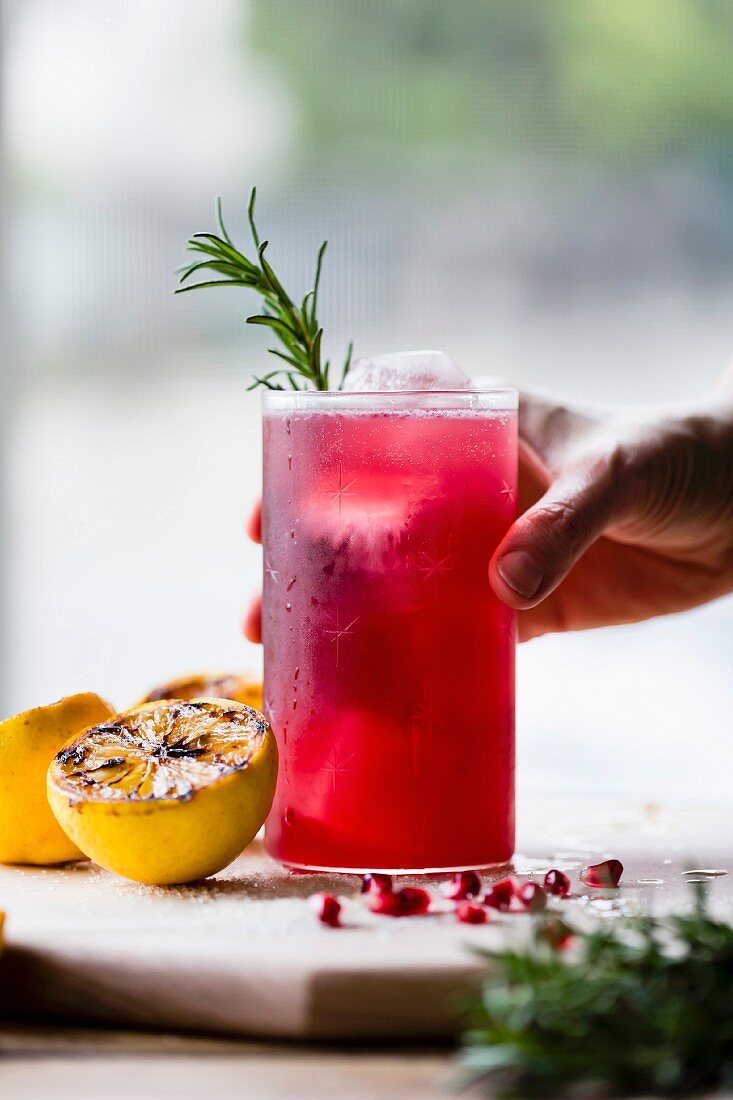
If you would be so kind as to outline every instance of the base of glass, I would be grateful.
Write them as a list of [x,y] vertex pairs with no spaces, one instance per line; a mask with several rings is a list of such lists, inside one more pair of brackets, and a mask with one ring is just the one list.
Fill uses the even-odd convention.
[[284,860],[278,860],[288,869],[302,873],[343,874],[362,876],[366,874],[375,873],[412,877],[427,875],[442,875],[467,871],[476,871],[480,873],[494,873],[511,868],[511,859],[504,861],[479,865],[473,864],[465,864],[424,868],[394,867],[349,867],[327,866],[300,863]]

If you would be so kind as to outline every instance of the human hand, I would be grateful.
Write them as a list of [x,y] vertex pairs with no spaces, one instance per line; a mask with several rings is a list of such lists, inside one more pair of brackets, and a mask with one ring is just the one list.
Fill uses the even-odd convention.
[[520,641],[551,632],[629,623],[695,606],[733,591],[733,381],[729,376],[715,392],[688,406],[617,411],[575,408],[534,392],[520,393],[520,515],[493,555],[488,572],[496,595],[518,611]]

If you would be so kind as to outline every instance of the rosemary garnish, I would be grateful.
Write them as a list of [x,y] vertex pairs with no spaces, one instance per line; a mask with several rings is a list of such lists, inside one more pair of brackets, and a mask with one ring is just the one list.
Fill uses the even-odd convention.
[[[323,358],[321,351],[323,331],[317,320],[318,293],[323,259],[327,245],[325,240],[318,251],[313,289],[306,294],[298,307],[288,294],[265,257],[268,241],[261,241],[254,219],[256,188],[253,187],[248,207],[248,223],[257,257],[256,261],[248,259],[235,245],[225,227],[219,198],[216,207],[219,233],[197,233],[188,241],[187,250],[204,255],[205,259],[196,261],[181,269],[180,283],[184,284],[196,272],[212,272],[222,277],[179,287],[176,293],[215,286],[244,286],[260,294],[264,304],[262,313],[249,316],[246,323],[268,326],[283,347],[267,349],[287,365],[260,376],[255,376],[249,390],[261,385],[273,390],[313,388],[317,390],[329,390],[329,360]],[[351,365],[352,347],[350,342],[337,388],[342,386]]]
[[558,1097],[588,1085],[616,1094],[670,1094],[729,1087],[733,1084],[733,927],[708,916],[704,893],[700,893],[692,913],[664,917],[642,916],[616,920],[612,925],[588,930],[560,927],[560,943],[572,932],[573,946],[567,953],[556,949],[558,917],[537,917],[532,944],[527,950],[482,953],[491,967],[473,1016],[473,1029],[466,1035],[462,1066],[469,1080],[485,1082],[490,1095]]

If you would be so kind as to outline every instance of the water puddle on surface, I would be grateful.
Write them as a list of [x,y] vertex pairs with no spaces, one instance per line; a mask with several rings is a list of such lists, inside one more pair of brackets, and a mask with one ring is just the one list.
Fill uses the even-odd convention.
[[682,876],[688,881],[699,882],[706,881],[712,879],[726,876],[729,872],[725,869],[695,868],[697,869],[689,869],[681,872]]

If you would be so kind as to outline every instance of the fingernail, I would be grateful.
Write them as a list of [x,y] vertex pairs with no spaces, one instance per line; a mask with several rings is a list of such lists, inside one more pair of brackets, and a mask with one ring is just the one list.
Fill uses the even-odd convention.
[[498,573],[507,585],[520,595],[526,598],[531,598],[537,593],[544,579],[542,571],[528,553],[524,551],[514,551],[505,555],[498,561],[497,566]]

